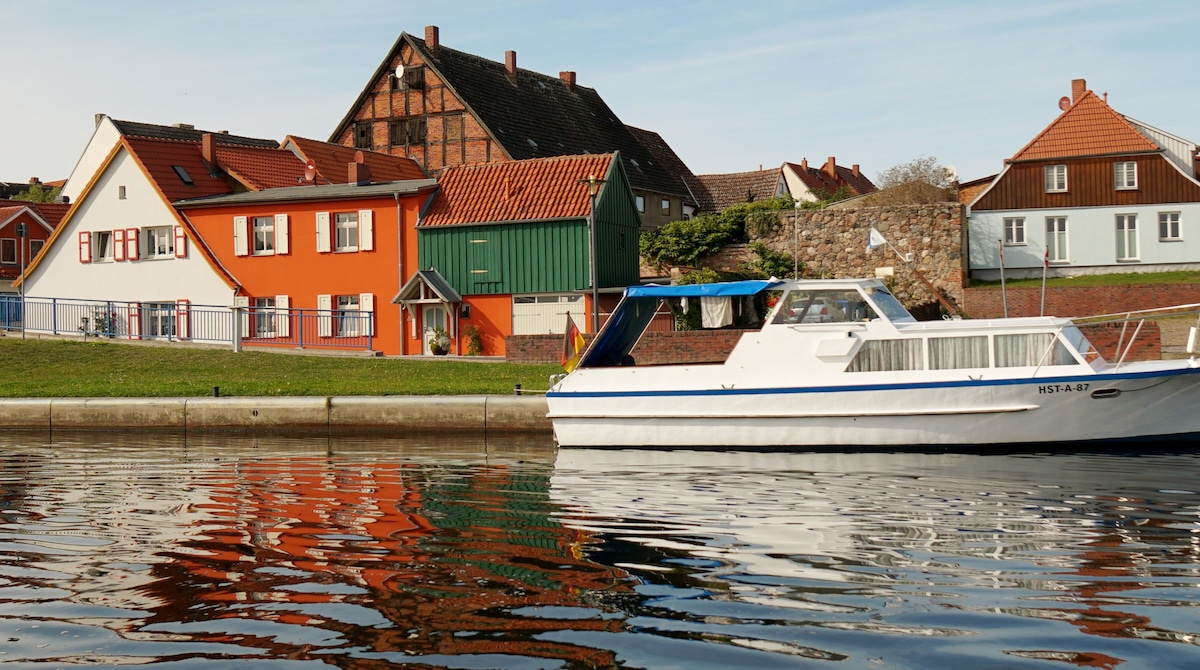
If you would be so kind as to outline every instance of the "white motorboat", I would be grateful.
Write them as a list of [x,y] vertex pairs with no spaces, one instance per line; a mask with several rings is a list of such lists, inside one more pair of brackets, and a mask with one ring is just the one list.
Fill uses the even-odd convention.
[[[751,281],[700,285],[631,287],[572,372],[553,383],[547,394],[549,414],[559,446],[862,447],[880,448],[1057,444],[1085,442],[1200,438],[1200,364],[1195,359],[1124,361],[1133,339],[1125,337],[1109,360],[1093,347],[1073,319],[1050,317],[917,321],[879,280],[850,280]],[[744,333],[723,364],[634,365],[635,348],[663,300],[689,298],[723,310],[722,301],[742,301],[746,309],[761,294],[772,306],[760,330]]]

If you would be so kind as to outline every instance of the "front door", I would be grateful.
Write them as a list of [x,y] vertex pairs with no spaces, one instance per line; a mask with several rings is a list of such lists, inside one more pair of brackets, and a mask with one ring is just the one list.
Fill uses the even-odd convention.
[[423,354],[429,355],[433,354],[431,344],[439,330],[448,334],[448,316],[445,307],[441,305],[425,305],[422,310],[423,336]]

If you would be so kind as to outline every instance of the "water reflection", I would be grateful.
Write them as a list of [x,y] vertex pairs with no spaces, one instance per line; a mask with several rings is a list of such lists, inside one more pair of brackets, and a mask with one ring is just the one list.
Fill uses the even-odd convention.
[[555,450],[549,443],[344,439],[329,440],[122,435],[98,441],[94,435],[0,438],[0,660],[55,667],[73,663],[162,664],[189,667],[205,661],[270,667],[315,664],[374,668],[413,663],[431,667],[780,667],[823,662],[849,667],[957,665],[1055,667],[1196,667],[1200,576],[1200,463],[1194,454],[1115,455],[821,454]]

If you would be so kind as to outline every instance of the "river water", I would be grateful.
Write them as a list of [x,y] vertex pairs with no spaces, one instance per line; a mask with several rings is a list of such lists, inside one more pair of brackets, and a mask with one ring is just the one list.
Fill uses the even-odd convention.
[[426,667],[483,668],[679,667],[984,668],[1200,668],[1200,454],[1188,452],[1003,455],[562,450],[535,439],[483,444],[469,440],[297,439],[293,438],[57,435],[0,435],[0,663],[33,668],[96,664],[172,668]]

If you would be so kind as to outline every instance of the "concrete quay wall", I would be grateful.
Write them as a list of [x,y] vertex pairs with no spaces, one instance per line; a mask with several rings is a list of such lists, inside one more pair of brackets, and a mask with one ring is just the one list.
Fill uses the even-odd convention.
[[34,398],[0,399],[0,429],[162,431],[186,433],[335,434],[375,433],[400,435],[449,433],[478,435],[519,433],[548,434],[552,432],[544,396],[405,396],[371,397],[351,397],[107,398]]

